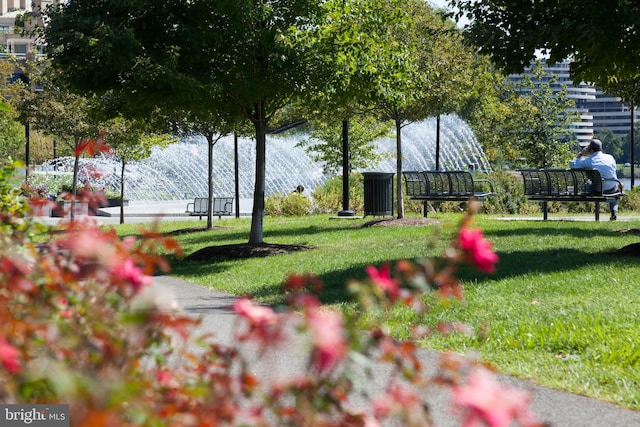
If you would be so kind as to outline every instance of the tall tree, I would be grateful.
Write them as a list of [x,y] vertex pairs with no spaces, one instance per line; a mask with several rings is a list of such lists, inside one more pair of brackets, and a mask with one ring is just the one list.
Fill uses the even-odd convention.
[[125,177],[125,169],[128,162],[141,160],[147,157],[151,154],[153,147],[161,148],[176,140],[168,135],[157,134],[150,131],[149,123],[142,120],[128,120],[122,117],[118,117],[105,123],[104,134],[104,143],[110,147],[113,155],[119,159],[121,168],[120,173],[120,224],[124,224]]
[[[440,115],[458,111],[470,88],[471,77],[472,53],[465,45],[461,36],[451,21],[443,20],[433,9],[420,0],[405,2],[402,6],[403,25],[394,25],[389,35],[391,42],[398,45],[390,58],[380,64],[381,71],[377,82],[374,104],[376,109],[381,116],[394,122],[396,139],[396,197],[398,218],[404,218],[404,208],[402,186],[402,128],[414,121],[436,115],[438,123]],[[440,135],[439,126],[436,135],[436,168],[439,168],[439,155]]]
[[528,165],[538,167],[565,166],[570,159],[572,134],[571,125],[579,120],[577,113],[572,109],[575,105],[573,100],[569,99],[566,87],[558,91],[553,90],[557,80],[557,76],[545,72],[543,64],[538,61],[532,70],[534,78],[524,75],[517,88],[523,95],[524,100],[529,104],[529,108],[520,108],[514,112],[525,112],[525,115],[517,114],[519,126],[514,129],[516,139],[520,140],[519,149],[520,155],[526,159]]
[[55,65],[64,71],[67,82],[76,89],[87,93],[110,94],[122,102],[121,110],[126,114],[143,114],[151,108],[189,110],[208,98],[212,87],[224,94],[228,111],[242,114],[254,125],[256,144],[256,174],[249,244],[263,243],[263,227],[265,183],[266,133],[273,115],[294,98],[302,95],[313,85],[309,83],[323,66],[309,45],[296,42],[302,33],[315,31],[320,23],[324,4],[313,0],[288,0],[272,1],[226,0],[222,1],[142,0],[126,2],[115,0],[96,2],[92,0],[72,0],[48,11],[48,24],[44,31],[48,53]]

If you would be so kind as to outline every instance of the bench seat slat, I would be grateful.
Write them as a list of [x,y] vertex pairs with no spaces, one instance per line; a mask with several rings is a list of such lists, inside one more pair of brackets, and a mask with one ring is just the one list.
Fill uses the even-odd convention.
[[[467,171],[403,171],[407,196],[411,199],[425,202],[424,215],[427,216],[427,202],[466,201],[473,198],[483,202],[487,197],[496,195],[493,189],[492,183],[488,180],[480,180],[474,181],[472,174]],[[491,191],[476,191],[476,184],[484,183],[489,185]]]

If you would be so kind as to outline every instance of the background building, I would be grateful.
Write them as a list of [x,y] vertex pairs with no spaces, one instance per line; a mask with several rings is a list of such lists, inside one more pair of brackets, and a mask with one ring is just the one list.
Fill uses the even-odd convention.
[[[555,64],[544,64],[545,77],[543,82],[536,81],[532,71],[534,64],[526,68],[524,74],[513,74],[509,76],[510,80],[517,84],[526,74],[534,83],[548,83],[554,75],[558,80],[550,85],[556,93],[564,88],[568,91],[568,97],[575,102],[575,108],[580,116],[580,121],[572,125],[572,130],[578,141],[587,141],[593,138],[594,133],[606,129],[621,137],[626,137],[630,132],[632,119],[631,108],[627,105],[622,103],[619,97],[607,95],[593,85],[582,83],[576,86],[570,78],[570,61],[565,61]],[[640,114],[636,108],[633,114],[634,123],[640,118]]]

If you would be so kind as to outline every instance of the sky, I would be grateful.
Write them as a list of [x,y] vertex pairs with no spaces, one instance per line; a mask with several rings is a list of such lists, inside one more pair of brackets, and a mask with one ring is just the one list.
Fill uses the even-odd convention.
[[[427,2],[438,8],[441,8],[449,10],[450,8],[448,4],[449,0],[427,0]],[[458,24],[459,28],[460,27],[464,26],[464,24],[469,22],[466,18],[461,20]]]

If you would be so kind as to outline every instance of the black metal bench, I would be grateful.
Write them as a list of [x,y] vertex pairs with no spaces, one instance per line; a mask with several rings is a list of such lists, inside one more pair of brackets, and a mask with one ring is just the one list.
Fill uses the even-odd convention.
[[[595,220],[599,221],[600,202],[604,202],[611,198],[627,196],[621,191],[622,183],[617,179],[603,181],[598,170],[592,169],[521,169],[521,173],[524,181],[524,194],[529,201],[543,202],[543,219],[548,220],[548,202],[595,202]],[[618,184],[613,192],[603,192],[603,188],[611,187],[614,183]]]
[[[424,216],[427,217],[428,213],[428,202],[466,201],[473,199],[480,201],[484,201],[486,197],[496,195],[491,182],[485,179],[474,179],[471,173],[467,171],[403,171],[407,196],[413,200],[420,200],[424,202]],[[480,183],[488,184],[489,191],[484,191],[477,189]]]
[[[221,216],[232,216],[234,197],[215,197],[213,200],[212,215],[221,218]],[[187,204],[186,212],[191,216],[199,216],[201,219],[208,214],[208,198],[195,198],[194,201]]]

